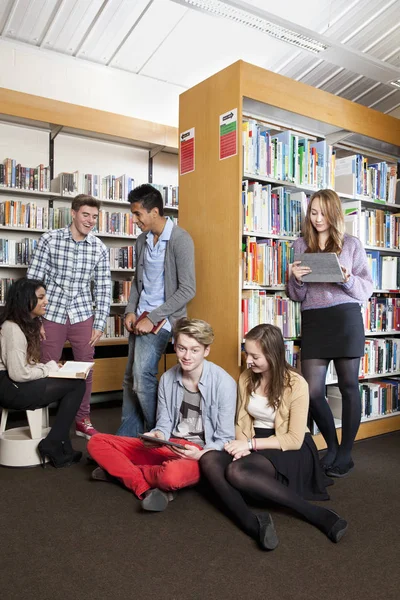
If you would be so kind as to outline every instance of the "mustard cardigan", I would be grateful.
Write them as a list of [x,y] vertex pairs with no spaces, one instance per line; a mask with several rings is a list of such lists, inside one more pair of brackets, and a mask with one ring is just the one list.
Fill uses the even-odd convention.
[[[305,433],[309,431],[307,424],[307,420],[309,405],[309,397],[308,384],[302,376],[295,372],[291,372],[290,377],[292,388],[288,387],[285,389],[275,416],[275,435],[279,442],[282,450],[297,450],[301,448],[304,440]],[[247,369],[240,376],[238,384],[238,402],[235,426],[236,432],[236,439],[252,438],[255,434],[253,424],[253,419],[245,409],[247,398],[246,383],[251,371]]]

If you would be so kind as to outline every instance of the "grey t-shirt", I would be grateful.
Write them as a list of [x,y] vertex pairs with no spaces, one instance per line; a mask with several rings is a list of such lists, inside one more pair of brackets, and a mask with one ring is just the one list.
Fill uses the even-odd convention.
[[201,408],[201,395],[199,391],[195,392],[190,391],[184,387],[184,396],[181,404],[180,411],[179,421],[172,433],[172,437],[183,438],[204,447],[205,443],[204,430]]

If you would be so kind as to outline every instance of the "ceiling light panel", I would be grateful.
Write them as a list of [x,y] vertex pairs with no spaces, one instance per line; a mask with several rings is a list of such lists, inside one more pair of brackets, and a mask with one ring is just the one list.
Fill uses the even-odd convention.
[[92,0],[89,2],[82,2],[82,0],[70,0],[60,3],[58,11],[50,26],[42,43],[42,48],[56,51],[70,55],[75,54],[102,5],[104,0]]
[[252,29],[269,35],[281,41],[294,45],[307,51],[317,54],[327,49],[327,45],[320,41],[313,38],[281,26],[257,15],[237,7],[229,5],[222,1],[218,0],[175,0],[182,4],[186,4],[195,9],[207,12],[213,16],[228,19],[241,25],[244,25]]
[[125,36],[129,34],[132,29],[144,10],[151,4],[151,0],[116,0],[105,4],[103,9],[77,54],[78,58],[84,58],[102,64],[107,64],[118,48]]
[[57,8],[54,1],[44,0],[19,0],[15,3],[11,3],[8,10],[8,19],[7,26],[3,33],[4,37],[13,39],[39,46],[47,29],[48,25],[52,20]]
[[163,0],[155,0],[144,15],[131,34],[112,59],[110,66],[136,73],[140,70],[156,51],[162,52],[162,45],[164,40],[170,35],[174,35],[173,30],[180,20],[189,9],[182,6],[176,3]]

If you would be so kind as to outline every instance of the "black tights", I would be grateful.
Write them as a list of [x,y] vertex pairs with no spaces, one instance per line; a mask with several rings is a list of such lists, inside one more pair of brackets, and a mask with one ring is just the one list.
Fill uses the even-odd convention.
[[235,461],[226,451],[209,451],[200,459],[200,467],[202,472],[225,505],[234,521],[249,535],[255,539],[259,537],[259,526],[256,516],[249,508],[242,496],[242,492],[258,500],[269,501],[293,510],[327,534],[338,518],[336,514],[325,508],[314,505],[306,501],[285,485],[275,478],[275,469],[271,462],[260,453],[253,453]]
[[46,439],[57,441],[64,441],[69,440],[69,431],[80,405],[86,390],[86,384],[85,380],[73,379],[67,379],[47,378],[46,384],[45,397],[46,405],[59,400],[59,405],[54,423]]
[[303,360],[301,364],[302,373],[309,386],[311,416],[317,425],[327,444],[327,452],[323,459],[324,465],[333,465],[346,466],[351,460],[351,453],[355,437],[359,427],[361,416],[361,400],[358,381],[360,358],[333,358],[338,378],[338,384],[342,397],[342,439],[339,447],[334,421],[331,410],[326,400],[326,389],[325,382],[327,369],[330,359],[311,359]]
[[0,376],[0,406],[11,409],[20,410],[32,410],[50,405],[54,402],[59,401],[58,411],[53,425],[46,439],[56,441],[64,441],[69,440],[69,430],[85,393],[86,384],[85,380],[73,379],[47,378],[24,382],[14,382],[9,378],[7,373],[2,372]]

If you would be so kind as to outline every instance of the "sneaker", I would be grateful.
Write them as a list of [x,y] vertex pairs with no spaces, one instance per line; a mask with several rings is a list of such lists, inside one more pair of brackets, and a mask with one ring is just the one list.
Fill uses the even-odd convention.
[[89,418],[85,418],[80,420],[75,421],[76,431],[76,435],[82,437],[86,438],[88,440],[95,434],[99,433],[92,425]]
[[93,470],[91,475],[92,479],[99,481],[111,482],[115,482],[117,479],[109,474],[109,473],[102,468],[101,467],[97,467],[97,468]]
[[167,508],[169,501],[168,494],[157,488],[153,488],[144,493],[144,497],[141,503],[144,510],[151,511],[159,512],[163,511]]

